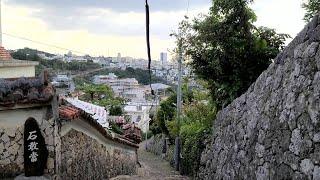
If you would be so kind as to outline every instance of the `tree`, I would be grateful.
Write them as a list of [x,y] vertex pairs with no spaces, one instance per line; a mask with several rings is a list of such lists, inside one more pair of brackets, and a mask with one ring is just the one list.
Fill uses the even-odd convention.
[[111,106],[109,109],[109,115],[112,116],[119,116],[123,115],[123,111],[121,107],[122,106]]
[[111,88],[109,86],[105,85],[99,85],[89,84],[85,84],[79,88],[81,90],[85,92],[85,93],[90,95],[90,100],[93,101],[96,99],[100,100],[101,99],[108,99],[113,97],[113,93]]
[[302,4],[302,6],[306,11],[306,15],[305,13],[304,20],[307,22],[309,22],[316,14],[317,13],[320,11],[320,0],[308,0],[307,2]]
[[156,116],[155,118],[157,127],[159,128],[161,132],[165,134],[169,134],[168,127],[167,129],[166,123],[167,121],[171,121],[174,119],[176,112],[176,103],[177,97],[176,93],[174,93],[167,99],[161,102],[159,110],[156,112]]
[[209,15],[205,15],[196,19],[189,24],[186,19],[180,24],[177,44],[182,43],[186,55],[192,58],[190,63],[193,68],[195,73],[201,78],[207,81],[213,98],[219,109],[230,103],[234,99],[244,93],[247,89],[256,79],[261,73],[264,70],[268,67],[272,60],[279,52],[283,48],[285,39],[290,36],[283,34],[277,34],[275,30],[264,27],[256,27],[252,24],[256,19],[255,13],[247,6],[252,0],[214,0]]
[[94,104],[105,107],[109,110],[109,115],[114,116],[119,116],[123,115],[123,111],[122,107],[124,103],[125,105],[125,101],[123,98],[119,97],[115,97],[113,92],[110,86],[101,84],[102,85],[89,84],[85,84],[78,89],[82,90],[86,94],[80,98],[87,101],[89,100]]

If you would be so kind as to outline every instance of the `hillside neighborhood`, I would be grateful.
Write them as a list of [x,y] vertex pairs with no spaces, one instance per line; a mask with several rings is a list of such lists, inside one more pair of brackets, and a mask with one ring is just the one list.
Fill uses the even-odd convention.
[[259,1],[245,0],[179,0],[175,1],[121,0],[82,0],[74,1],[0,0],[0,179],[29,180],[67,180],[71,179],[114,180],[235,180],[239,179],[276,180],[292,179],[297,180],[320,180],[320,0],[263,0]]

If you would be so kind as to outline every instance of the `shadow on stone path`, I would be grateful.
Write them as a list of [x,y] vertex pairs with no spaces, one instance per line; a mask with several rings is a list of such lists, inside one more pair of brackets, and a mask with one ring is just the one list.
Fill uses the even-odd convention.
[[138,157],[140,164],[141,162],[142,167],[138,169],[138,175],[130,176],[120,176],[110,179],[113,180],[187,180],[190,178],[183,176],[179,175],[179,172],[175,171],[170,165],[169,162],[168,162],[164,160],[160,157],[153,154],[149,152],[146,152],[144,148],[144,143],[141,143],[138,152]]

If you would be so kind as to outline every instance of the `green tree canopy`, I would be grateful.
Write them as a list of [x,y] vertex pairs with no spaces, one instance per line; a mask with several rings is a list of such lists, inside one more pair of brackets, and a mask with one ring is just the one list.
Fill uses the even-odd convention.
[[[93,75],[99,75],[111,73],[115,73],[119,78],[135,78],[139,83],[140,84],[146,85],[150,84],[150,82],[149,71],[138,68],[134,69],[131,67],[129,67],[124,70],[120,69],[106,69],[93,73]],[[151,83],[168,83],[163,79],[158,77],[153,74],[151,76]]]
[[83,91],[87,94],[90,95],[90,100],[93,101],[94,101],[95,97],[97,99],[110,99],[114,97],[113,92],[110,86],[104,85],[86,84],[85,84],[78,88]]
[[191,65],[198,76],[207,81],[213,98],[217,104],[218,109],[226,105],[246,91],[248,87],[252,84],[261,73],[264,70],[268,67],[272,60],[279,52],[283,48],[285,39],[290,36],[284,34],[277,34],[275,30],[264,27],[256,27],[252,24],[256,19],[256,15],[248,5],[252,1],[248,0],[214,0],[209,14],[198,18],[189,23],[186,20],[181,23],[179,29],[180,33],[177,40],[177,44],[182,43],[187,56],[191,56]]
[[112,116],[119,116],[123,115],[123,111],[121,107],[122,106],[111,106],[109,109],[109,115]]
[[302,6],[306,11],[304,18],[305,21],[308,22],[320,11],[320,0],[308,0],[308,1],[302,4]]
[[111,87],[107,85],[101,84],[102,85],[90,84],[85,84],[79,87],[79,89],[86,93],[85,94],[85,95],[80,98],[84,100],[92,102],[94,104],[105,107],[109,110],[109,115],[114,116],[120,116],[124,114],[122,107],[125,103],[124,99],[120,97],[115,97]]

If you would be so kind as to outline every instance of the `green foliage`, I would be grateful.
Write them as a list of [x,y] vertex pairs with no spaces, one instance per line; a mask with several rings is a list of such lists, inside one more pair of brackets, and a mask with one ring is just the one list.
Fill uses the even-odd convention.
[[[199,133],[205,130],[205,131],[209,131],[212,126],[212,123],[215,118],[216,112],[217,110],[215,106],[210,103],[206,101],[205,102],[201,101],[197,101],[185,106],[184,107],[183,114],[184,114],[181,120],[180,135],[187,135],[187,136],[194,133]],[[178,126],[177,119],[175,119],[166,123],[167,127],[169,130],[171,137],[176,137],[178,134]]]
[[308,1],[302,4],[302,6],[306,11],[306,15],[305,13],[304,20],[307,22],[309,22],[316,14],[317,13],[320,11],[320,0],[308,0]]
[[161,134],[159,133],[165,132],[165,134],[168,134],[169,133],[166,127],[165,122],[166,121],[171,120],[175,113],[176,105],[176,95],[173,89],[171,88],[169,88],[167,92],[171,95],[165,100],[161,101],[160,106],[161,107],[154,107],[151,109],[157,108],[159,109],[151,110],[149,116],[151,120],[149,125],[150,129],[154,135]]
[[[119,74],[119,78],[136,78],[140,84],[142,84],[146,85],[150,84],[150,79],[148,74],[149,74],[148,70],[136,69],[134,69],[130,67],[123,72],[118,72]],[[163,80],[162,79],[157,77],[154,75],[151,76],[152,83],[159,82],[163,82]]]
[[66,62],[59,60],[39,60],[40,64],[48,68],[52,68],[53,70],[66,71],[87,71],[87,70],[100,68],[100,65],[92,62],[80,62],[74,61],[70,62]]
[[[174,130],[173,129],[172,127],[176,127],[178,126],[174,125],[175,121],[173,121],[176,117],[176,111],[177,95],[174,91],[168,98],[160,103],[160,106],[156,113],[156,115],[154,119],[154,123],[151,126],[152,131],[156,134],[161,132],[167,135],[175,135],[177,130],[178,129]],[[183,104],[189,104],[193,102],[194,96],[194,92],[190,90],[187,86],[187,83],[184,83],[182,87],[182,96]],[[173,132],[169,132],[168,127],[172,128],[171,131]]]
[[105,97],[101,99],[96,100],[98,101],[93,101],[97,104],[101,106],[108,107],[110,107],[123,106],[121,105],[125,104],[125,100],[123,98],[119,97],[114,97],[112,94],[112,96],[108,98],[109,97]]
[[73,80],[75,84],[76,87],[80,87],[84,85],[85,84],[90,84],[91,82],[89,78],[87,77],[74,77]]
[[254,12],[247,6],[250,1],[242,0],[214,0],[209,15],[196,19],[190,24],[186,20],[181,23],[179,30],[182,35],[177,37],[177,44],[183,44],[184,53],[193,59],[190,63],[193,68],[195,73],[201,78],[207,81],[213,98],[220,109],[228,104],[234,99],[244,93],[247,89],[256,79],[269,65],[271,61],[279,52],[284,47],[284,42],[288,35],[284,34],[278,34],[272,29],[264,27],[256,27],[252,24],[256,19]]
[[11,55],[14,59],[25,60],[36,61],[40,61],[41,58],[38,55],[38,53],[44,53],[42,52],[28,48],[23,48],[25,49],[20,49],[11,53]]
[[[199,169],[200,162],[201,156],[202,153],[205,148],[205,144],[204,143],[206,137],[207,139],[208,134],[200,124],[197,124],[190,126],[186,132],[189,132],[186,134],[182,133],[182,146],[181,173],[184,174],[191,176],[195,176],[197,173]],[[195,131],[194,134],[190,132]]]
[[119,116],[123,115],[123,111],[121,107],[122,106],[111,106],[109,109],[109,115],[112,116]]
[[[207,136],[211,133],[212,127],[212,123],[215,118],[217,110],[216,110],[215,106],[210,103],[201,101],[196,101],[184,107],[184,115],[181,119],[181,124],[180,135],[182,143],[182,160],[181,173],[192,176],[196,175],[199,168],[200,162],[201,154],[205,147],[204,141]],[[167,124],[171,137],[177,136],[179,132],[178,131],[177,121],[176,119],[172,121],[166,123]]]
[[113,93],[112,88],[106,85],[102,85],[88,84],[83,84],[82,86],[78,87],[78,88],[86,93],[86,95],[90,95],[90,99],[89,100],[87,96],[83,97],[88,101],[88,100],[93,101],[96,99],[100,100],[103,99],[110,99],[114,97]]
[[85,95],[80,97],[82,100],[91,102],[94,104],[108,108],[110,117],[111,116],[120,116],[124,114],[122,107],[125,103],[124,99],[119,97],[115,97],[113,92],[110,86],[102,84],[101,85],[89,84],[84,84],[76,88],[86,93],[85,94]]
[[49,57],[55,56],[53,54],[47,53],[40,51],[28,48],[23,48],[25,49],[20,49],[12,53],[11,54],[13,58],[23,60],[37,61],[40,63],[39,64],[36,68],[36,74],[41,73],[43,69],[47,68],[52,69],[56,71],[87,71],[87,70],[100,68],[100,65],[96,63],[90,62],[79,62],[75,61],[71,62],[65,62],[61,60],[56,59],[54,60],[47,60],[41,59],[38,55],[38,53],[42,53]]
[[[210,97],[209,92],[204,90],[195,90],[191,91],[187,88],[186,84],[183,84],[183,109],[182,116],[180,120],[180,135],[182,143],[182,173],[192,176],[195,175],[199,167],[200,160],[201,154],[205,147],[204,142],[205,137],[211,133],[212,123],[215,118],[217,110],[216,106],[211,102],[207,100],[211,98]],[[153,134],[163,133],[167,135],[172,139],[179,135],[178,121],[176,117],[176,94],[174,93],[166,100],[161,102],[160,107],[156,114],[155,118],[152,117],[153,122],[150,127]]]
[[182,120],[182,123],[180,133],[182,141],[182,169],[181,173],[192,176],[196,175],[199,168],[200,162],[201,154],[205,147],[204,143],[205,139],[211,132],[212,127],[212,123],[215,118],[217,112],[215,106],[206,103],[198,102],[199,103],[194,103],[186,107],[184,111],[185,116]]
[[153,135],[156,135],[161,133],[161,131],[160,126],[159,126],[157,121],[154,115],[150,115],[150,119],[151,119],[150,121],[149,128]]
[[[149,73],[149,71],[148,70],[144,70],[137,68],[136,70],[130,67],[125,70],[117,69],[108,69],[99,71],[93,74],[104,74],[113,73],[119,77],[120,78],[135,78],[141,84],[146,85],[150,84]],[[151,79],[151,83],[166,83],[166,81],[154,75],[152,75]]]
[[142,139],[143,141],[151,138],[153,135],[152,131],[148,131],[147,133],[143,132],[142,133]]
[[110,124],[111,131],[112,131],[118,134],[122,135],[124,133],[122,128],[117,125],[116,123],[112,122]]

